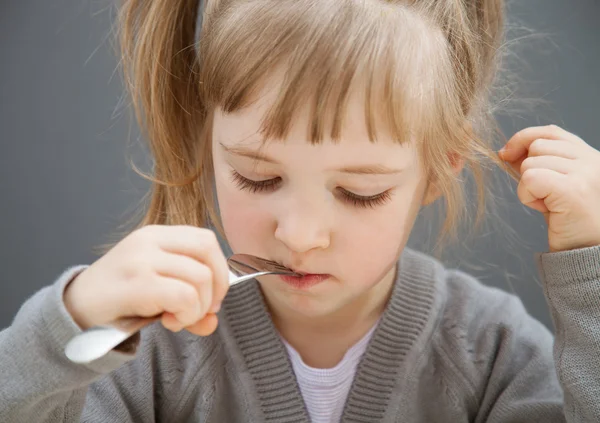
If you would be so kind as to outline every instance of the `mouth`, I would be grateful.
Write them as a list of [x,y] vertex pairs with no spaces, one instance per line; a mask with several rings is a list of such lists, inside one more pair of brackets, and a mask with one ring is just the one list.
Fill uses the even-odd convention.
[[293,271],[301,276],[280,275],[280,279],[288,285],[296,289],[300,289],[304,290],[312,287],[321,283],[325,281],[332,276],[328,274],[317,274],[309,273],[298,270]]

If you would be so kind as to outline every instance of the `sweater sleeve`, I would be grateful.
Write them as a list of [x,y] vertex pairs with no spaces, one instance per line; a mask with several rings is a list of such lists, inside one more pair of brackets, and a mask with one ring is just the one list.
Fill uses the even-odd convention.
[[[124,399],[125,392],[116,383],[117,379],[107,377],[110,373],[132,361],[135,355],[114,351],[87,365],[76,364],[69,361],[64,354],[64,349],[68,341],[81,331],[64,306],[63,293],[66,286],[84,267],[75,267],[65,272],[54,284],[39,291],[23,304],[11,325],[0,333],[0,421],[6,423],[34,422],[76,422],[83,421],[106,422],[152,422],[153,408],[143,401],[134,402],[135,398]],[[151,397],[151,386],[140,384],[134,387],[139,397]],[[143,390],[149,390],[150,394],[144,395]]]
[[[490,359],[480,369],[484,375],[484,386],[478,387],[481,393],[476,422],[495,423],[539,422],[550,423],[585,423],[600,422],[600,315],[600,247],[537,255],[547,302],[551,311],[556,333],[554,339],[546,328],[527,313],[519,299],[513,296],[507,296],[493,304],[490,300],[485,307],[489,312],[485,331],[479,333],[481,343],[474,348],[485,352]],[[502,316],[499,320],[492,316]]]
[[557,374],[564,393],[564,413],[568,423],[600,422],[600,246],[571,251],[539,255],[540,268],[545,284],[545,292],[555,327],[554,358]]

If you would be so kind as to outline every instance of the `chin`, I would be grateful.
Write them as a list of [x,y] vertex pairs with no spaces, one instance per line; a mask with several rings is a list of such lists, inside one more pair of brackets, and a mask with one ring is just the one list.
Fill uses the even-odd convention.
[[274,276],[265,276],[257,278],[266,297],[272,303],[271,306],[279,309],[284,308],[307,317],[315,317],[327,314],[337,308],[331,303],[331,299],[335,294],[331,292],[318,292],[314,289],[303,290],[301,289],[295,289],[279,281],[273,281]]

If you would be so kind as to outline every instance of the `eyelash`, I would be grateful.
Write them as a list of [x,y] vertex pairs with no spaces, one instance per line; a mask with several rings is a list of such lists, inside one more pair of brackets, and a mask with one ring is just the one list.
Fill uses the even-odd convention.
[[[373,196],[366,197],[360,196],[345,190],[341,190],[341,199],[349,205],[360,208],[374,208],[384,204],[391,199],[391,191],[389,190]],[[277,187],[281,181],[280,177],[275,178],[262,181],[254,181],[244,177],[235,171],[232,171],[232,179],[239,189],[249,191],[253,193],[266,192],[273,192]]]

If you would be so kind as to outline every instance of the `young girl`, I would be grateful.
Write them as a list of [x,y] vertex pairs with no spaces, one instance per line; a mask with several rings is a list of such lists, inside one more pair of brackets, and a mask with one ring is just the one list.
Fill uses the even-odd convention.
[[[92,265],[72,268],[25,303],[11,326],[0,333],[0,422],[397,422],[408,423],[455,422],[600,422],[600,179],[600,153],[579,138],[555,126],[526,129],[513,137],[498,156],[483,139],[486,102],[502,41],[503,9],[502,0],[208,0],[202,8],[196,0],[125,0],[120,13],[124,64],[128,83],[155,159],[152,199],[144,224]],[[473,171],[480,185],[483,162],[499,158],[520,174],[518,193],[521,202],[547,216],[550,252],[538,256],[545,289],[556,327],[556,339],[526,312],[518,299],[404,247],[420,208],[441,197],[447,206],[444,233],[452,233],[466,207],[459,178],[464,167]],[[68,361],[64,345],[81,330],[126,316],[159,315],[163,320],[87,366]],[[221,229],[232,251],[269,258],[304,274],[303,278],[266,277],[227,289],[227,264],[211,225]],[[202,17],[202,31],[196,31],[199,13]]]

